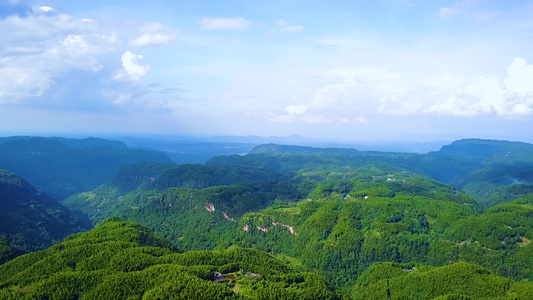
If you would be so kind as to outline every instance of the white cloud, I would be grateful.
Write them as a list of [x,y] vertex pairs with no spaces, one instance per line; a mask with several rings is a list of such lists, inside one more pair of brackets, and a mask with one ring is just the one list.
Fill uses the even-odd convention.
[[55,10],[51,7],[47,6],[40,6],[39,9],[40,10],[43,12],[52,12]]
[[280,30],[281,32],[292,33],[297,33],[301,32],[305,30],[305,27],[304,27],[300,25],[295,25],[297,26],[292,26],[283,28]]
[[105,58],[107,54],[116,50],[116,46],[100,36],[106,34],[107,29],[96,23],[88,23],[66,14],[49,14],[37,13],[23,17],[12,15],[0,20],[0,57],[2,73],[0,86],[1,102],[18,102],[27,97],[36,97],[42,95],[60,81],[68,80],[67,73],[80,70],[96,72],[102,69]]
[[249,28],[252,22],[248,20],[241,17],[237,18],[219,18],[201,17],[199,21],[201,28],[207,30],[232,30],[243,31]]
[[169,43],[171,41],[175,39],[176,35],[172,35],[161,33],[156,33],[154,34],[143,34],[136,39],[130,42],[130,46],[137,47],[143,47],[153,45],[157,45]]
[[465,100],[452,95],[450,97],[444,100],[429,107],[425,112],[434,114],[449,115],[465,117],[470,117],[478,115],[478,112],[472,108],[472,104]]
[[[346,113],[367,115],[372,114],[410,115],[433,114],[466,117],[471,117],[483,114],[495,114],[501,117],[510,118],[518,118],[529,117],[533,115],[533,65],[528,65],[524,59],[516,57],[510,65],[506,76],[478,76],[468,77],[449,74],[443,74],[422,79],[414,79],[397,72],[393,72],[383,68],[337,68],[322,73],[322,78],[328,83],[316,90],[313,98],[304,104],[307,108],[318,109],[324,112],[326,116],[339,115],[338,120],[343,123],[354,120],[345,117]],[[294,111],[292,106],[287,112]]]
[[127,50],[121,57],[123,69],[118,72],[112,79],[119,80],[129,80],[138,81],[147,74],[150,69],[150,65],[142,65],[142,59],[143,59],[142,55],[137,55]]
[[285,111],[289,113],[290,114],[305,114],[305,111],[306,113],[308,107],[305,105],[290,105],[285,108]]
[[[34,14],[43,14],[54,12],[54,8],[47,6],[33,6],[31,8]],[[16,4],[15,2],[14,4]]]
[[515,58],[511,64],[508,69],[508,75],[504,82],[506,88],[509,92],[516,93],[517,96],[522,97],[533,97],[533,65],[528,65],[525,59],[521,58]]
[[479,114],[495,112],[497,115],[510,118],[517,117],[525,117],[530,116],[533,112],[533,65],[528,65],[524,58],[515,58],[508,68],[506,79],[495,77],[485,77],[481,76],[472,78],[463,83],[456,86],[455,89],[448,93],[448,98],[444,98],[428,108],[425,112],[461,116],[475,116]]
[[[121,38],[121,32],[129,35],[137,29],[112,26],[103,23],[98,19],[78,18],[64,13],[46,13],[36,5],[31,12],[23,16],[11,15],[0,19],[0,109],[7,104],[30,107],[34,105],[43,110],[63,109],[78,110],[93,109],[97,110],[116,109],[125,105],[130,109],[161,111],[169,109],[168,98],[179,99],[179,92],[171,91],[164,82],[160,88],[147,87],[137,83],[149,73],[151,68],[135,50],[126,51],[127,44]],[[157,23],[138,28],[136,46],[142,46],[167,42],[176,36],[176,31]],[[122,65],[119,70],[118,60],[120,56]]]
[[95,34],[95,36],[109,44],[116,44],[119,40],[119,36],[117,32],[113,31],[109,32],[111,33],[105,34]]
[[14,68],[10,67],[4,68],[0,67],[0,103],[11,103],[16,102],[22,98],[41,96],[52,84],[51,75],[37,69],[29,68]]
[[129,42],[129,45],[133,47],[144,47],[152,45],[159,45],[168,43],[174,40],[177,36],[176,31],[162,25],[158,23],[154,23],[147,26],[141,28],[142,34],[137,38]]
[[83,37],[82,35],[78,35],[70,34],[63,40],[62,45],[66,51],[70,56],[81,56],[88,52],[90,48],[91,47]]
[[403,96],[406,92],[405,88],[400,82],[402,78],[401,74],[389,71],[382,68],[338,68],[327,71],[323,74],[324,78],[332,82],[317,90],[309,105],[314,107],[321,108],[336,106],[352,107],[356,107],[361,110],[370,111],[375,111],[379,106],[379,100],[384,94],[390,97],[394,97]]

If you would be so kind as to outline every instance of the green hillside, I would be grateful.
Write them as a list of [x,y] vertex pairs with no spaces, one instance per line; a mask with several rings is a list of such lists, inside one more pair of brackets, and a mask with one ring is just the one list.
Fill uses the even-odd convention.
[[[297,258],[307,267],[322,272],[334,284],[345,287],[374,262],[392,261],[399,262],[419,261],[439,265],[455,258],[450,252],[454,249],[443,248],[441,240],[446,228],[463,218],[477,215],[478,206],[471,197],[452,187],[406,171],[391,173],[395,168],[388,165],[372,165],[347,170],[345,166],[327,165],[332,170],[343,168],[343,173],[328,171],[321,165],[307,168],[303,171],[281,175],[258,168],[218,165],[196,166],[173,166],[154,164],[137,164],[123,169],[113,181],[94,190],[71,197],[64,202],[69,208],[80,210],[90,215],[95,223],[114,216],[137,222],[161,234],[174,245],[184,250],[223,249],[232,245],[251,247],[264,251]],[[171,188],[158,182],[185,183],[199,188]],[[200,180],[214,184],[218,182],[234,183],[230,185],[205,187]],[[282,181],[271,182],[272,178]]]
[[359,277],[351,292],[352,299],[432,299],[447,300],[492,299],[533,299],[533,282],[517,282],[494,274],[486,269],[470,263],[459,262],[446,266],[434,267],[413,263],[409,264],[381,263],[375,264]]
[[[299,180],[285,180],[278,174],[262,170],[236,166],[168,165],[152,163],[145,163],[124,167],[112,181],[92,191],[73,196],[63,202],[67,207],[87,213],[95,223],[114,216],[138,222],[160,233],[179,247],[188,250],[212,249],[229,246],[238,240],[236,222],[229,220],[237,218],[250,211],[256,211],[267,207],[277,201],[286,201],[305,198],[315,185],[307,186]],[[207,210],[211,204],[216,212]]]
[[15,248],[10,245],[7,241],[2,238],[0,238],[0,264],[1,264],[18,256],[24,254],[24,251]]
[[[193,253],[238,251],[267,252],[298,272],[311,272],[321,280],[356,299],[404,298],[425,299],[506,299],[515,296],[519,299],[529,299],[513,286],[530,289],[525,281],[533,279],[533,236],[531,183],[505,183],[508,174],[528,167],[527,144],[473,140],[455,142],[438,152],[423,155],[356,151],[352,149],[326,149],[272,145],[259,146],[249,154],[213,158],[204,165],[178,165],[150,162],[122,166],[113,179],[91,191],[76,194],[63,202],[69,209],[86,213],[95,224],[106,224],[105,220],[114,217],[136,222],[163,237],[170,247]],[[443,177],[466,182],[465,188],[472,196],[454,186],[435,180]],[[240,268],[234,278],[254,283],[248,272],[255,272]],[[448,276],[456,271],[473,289],[467,289]],[[239,285],[237,296],[251,295],[247,287]],[[507,162],[508,154],[509,148],[517,154]],[[150,288],[152,283],[142,284]]]
[[[88,232],[74,235],[46,250],[25,255],[0,266],[0,299],[7,299],[239,299],[337,299],[336,295],[323,279],[316,274],[300,270],[268,254],[256,250],[234,247],[219,251],[195,251],[183,253],[177,253],[162,239],[135,223],[112,219],[101,223],[98,227]],[[223,274],[223,280],[215,281],[215,272]]]
[[[332,284],[342,288],[349,286],[374,263],[386,262],[405,263],[416,262],[436,266],[441,266],[460,261],[466,261],[480,265],[499,275],[519,280],[532,278],[528,257],[532,248],[529,242],[533,237],[527,214],[527,198],[496,206],[487,210],[488,206],[455,188],[414,172],[404,166],[393,165],[393,159],[405,163],[405,157],[417,157],[421,155],[368,152],[346,149],[323,149],[288,146],[267,145],[258,147],[249,155],[212,158],[206,165],[183,165],[139,164],[126,167],[110,182],[90,192],[82,193],[65,200],[65,205],[88,214],[96,223],[113,216],[137,222],[163,235],[169,242],[183,250],[224,249],[232,245],[238,245],[297,259],[302,265],[323,275]],[[530,193],[526,187],[492,186],[509,196],[506,201],[495,201],[493,205],[510,201]],[[473,164],[491,163],[491,152],[462,157]],[[502,207],[513,211],[501,212]]]
[[[86,218],[72,214],[69,210],[56,201],[51,199],[47,195],[37,191],[26,181],[13,173],[0,169],[0,250],[0,257],[9,258],[23,251],[31,251],[40,250],[48,247],[72,233],[89,229],[91,225]],[[7,249],[8,244],[13,249]]]

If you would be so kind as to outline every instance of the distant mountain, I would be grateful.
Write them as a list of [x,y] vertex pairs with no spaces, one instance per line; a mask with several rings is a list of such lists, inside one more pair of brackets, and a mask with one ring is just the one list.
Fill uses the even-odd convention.
[[[484,182],[496,186],[505,186],[515,183],[533,183],[533,145],[519,142],[469,139],[454,142],[441,148],[441,150],[425,154],[364,151],[342,148],[319,148],[270,144],[258,146],[251,150],[247,156],[241,158],[236,156],[216,157],[209,160],[206,164],[229,164],[248,165],[261,164],[268,161],[265,167],[270,168],[277,166],[287,169],[290,165],[297,169],[308,163],[308,159],[322,160],[325,165],[328,161],[335,164],[335,160],[342,159],[348,164],[375,163],[385,163],[429,176],[442,182],[461,188],[472,182]],[[300,156],[299,161],[294,155]]]
[[81,139],[27,137],[10,137],[8,138],[0,138],[0,167],[15,173],[27,179],[30,183],[56,200],[62,200],[75,193],[90,190],[109,180],[114,176],[121,166],[148,161],[168,163],[172,162],[164,153],[150,150],[129,149],[124,143],[94,138]]
[[50,246],[70,234],[88,229],[92,227],[90,223],[86,218],[72,214],[69,210],[56,201],[49,198],[46,194],[39,192],[25,180],[18,176],[10,172],[0,169],[0,239],[4,241],[4,245],[13,248],[9,251],[16,251],[21,250],[26,252],[31,251],[40,250]]
[[212,157],[221,155],[244,154],[251,150],[256,144],[241,142],[219,142],[208,139],[192,138],[164,137],[159,137],[119,137],[120,140],[125,142],[130,147],[155,150],[160,151],[166,154],[177,164],[202,164]]
[[[80,139],[59,137],[50,137],[48,138],[42,138],[48,140],[57,141],[66,146],[71,147],[83,148],[90,147],[101,147],[124,148],[128,148],[123,142],[92,137]],[[13,141],[28,141],[35,140],[36,137],[30,136],[13,136],[9,137],[0,138],[0,144]]]
[[92,137],[81,139],[66,138],[60,137],[51,137],[50,140],[55,140],[61,143],[70,147],[84,148],[95,147],[108,147],[122,149],[126,149],[128,148],[126,144],[120,141],[108,140],[100,138],[96,138]]
[[318,143],[320,141],[309,139],[297,134],[293,134],[288,136],[272,136],[268,137],[256,136],[215,136],[208,139],[215,142],[230,142],[249,143],[258,145],[263,144],[271,143],[293,145],[309,145]]
[[489,159],[498,158],[505,159],[510,157],[515,158],[527,159],[533,161],[532,152],[533,154],[533,145],[529,143],[494,140],[472,139],[464,139],[462,140],[455,141],[448,145],[443,146],[438,152],[439,155],[459,155],[481,157]]
[[354,142],[342,141],[338,142],[309,139],[298,135],[292,135],[283,137],[239,136],[190,137],[150,135],[148,136],[135,136],[117,137],[115,138],[122,141],[130,147],[156,150],[164,152],[176,163],[180,164],[195,163],[204,163],[213,157],[237,154],[242,155],[248,153],[256,146],[266,144],[298,145],[299,146],[329,148],[344,148],[355,149],[363,151],[378,151],[424,153],[437,150],[447,142]]

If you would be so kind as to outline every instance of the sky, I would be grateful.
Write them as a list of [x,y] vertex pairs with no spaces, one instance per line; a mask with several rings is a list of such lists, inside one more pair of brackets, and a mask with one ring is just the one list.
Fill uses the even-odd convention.
[[317,139],[356,141],[427,141],[468,137],[533,141],[533,1],[467,0],[314,0],[182,0],[122,1],[0,0],[0,134],[153,134],[201,136],[234,135],[283,136],[295,134]]

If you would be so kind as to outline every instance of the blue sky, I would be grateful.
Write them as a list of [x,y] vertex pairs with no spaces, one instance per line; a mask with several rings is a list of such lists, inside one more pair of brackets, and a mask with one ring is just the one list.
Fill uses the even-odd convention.
[[150,133],[184,135],[260,135],[265,136],[298,134],[313,138],[356,141],[375,140],[436,140],[472,137],[533,141],[533,19],[533,2],[472,0],[442,1],[405,0],[351,1],[242,0],[238,1],[50,1],[0,0],[0,134],[101,134]]

